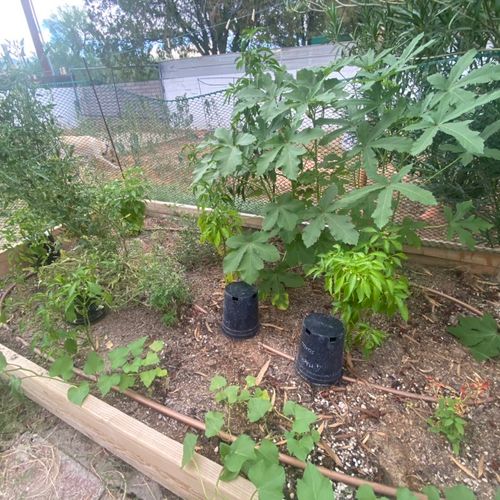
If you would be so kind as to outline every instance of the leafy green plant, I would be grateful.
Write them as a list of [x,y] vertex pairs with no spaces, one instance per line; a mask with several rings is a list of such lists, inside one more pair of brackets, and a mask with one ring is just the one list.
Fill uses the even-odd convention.
[[482,361],[496,357],[500,355],[500,335],[497,323],[493,317],[489,314],[485,314],[481,317],[460,317],[458,325],[453,327],[448,327],[448,331],[457,338],[463,344],[468,347],[475,360]]
[[51,234],[52,224],[33,213],[29,208],[15,206],[4,212],[5,220],[0,230],[3,241],[3,247],[7,249],[15,247],[22,243],[23,245],[14,255],[14,264],[20,265],[23,268],[36,269],[52,261],[57,255],[60,249],[60,245]]
[[[230,482],[243,472],[256,487],[260,498],[279,500],[283,498],[283,490],[286,480],[285,469],[279,464],[279,449],[270,439],[264,439],[257,443],[249,435],[243,434],[230,444],[220,443],[220,453],[224,468],[219,479]],[[226,403],[229,407],[243,403],[247,404],[247,417],[249,422],[255,422],[261,419],[272,407],[267,391],[262,391],[256,384],[257,380],[251,376],[246,377],[246,385],[243,389],[236,385],[229,385],[223,376],[217,375],[211,380],[210,391],[214,393],[217,401]],[[286,434],[288,450],[303,461],[319,440],[319,433],[311,427],[318,419],[313,412],[289,400],[283,408],[284,415],[291,417],[292,426],[291,431]],[[308,500],[312,498],[333,499],[332,483],[320,473],[314,465],[308,463],[303,476],[296,487],[299,500]],[[224,427],[224,415],[220,412],[209,411],[205,416],[206,437],[215,437]],[[187,434],[184,441],[183,466],[192,460],[197,438],[193,435]]]
[[[245,380],[247,384],[242,388],[238,385],[228,385],[226,379],[221,376],[215,376],[211,382],[209,390],[214,393],[216,402],[227,404],[228,410],[228,427],[230,422],[231,408],[236,405],[245,405],[247,410],[247,418],[249,422],[253,423],[262,419],[272,408],[271,398],[268,391],[257,386],[256,378],[252,376],[247,376]],[[221,424],[220,413],[217,416],[212,413],[209,418],[210,430],[210,434],[215,435],[220,430],[222,426],[214,433],[216,426],[212,425],[214,423]]]
[[[97,377],[95,385],[102,396],[106,396],[111,390],[113,386],[117,386],[121,392],[134,386],[140,382],[142,386],[149,389],[155,380],[165,378],[168,374],[167,370],[160,367],[160,354],[164,347],[163,341],[156,340],[145,348],[147,337],[142,337],[124,346],[117,347],[102,356],[93,350],[88,354],[83,369],[85,374]],[[73,376],[73,360],[67,355],[56,359],[48,371],[51,376],[59,376],[66,380],[70,380]],[[88,382],[83,382],[68,389],[68,399],[80,406],[90,392],[92,385]]]
[[399,312],[404,320],[408,320],[408,311],[405,303],[409,294],[408,281],[395,273],[405,257],[397,240],[392,240],[392,245],[396,245],[396,252],[388,242],[385,248],[389,251],[373,249],[381,240],[371,238],[370,242],[354,250],[346,250],[336,244],[329,253],[320,256],[319,261],[308,273],[314,277],[324,276],[325,289],[333,299],[333,312],[340,314],[346,329],[348,348],[355,344],[360,345],[366,356],[376,347],[380,345],[385,336],[384,333],[371,327],[366,321],[373,312],[380,313],[391,316]]
[[[201,232],[200,239],[200,243],[208,243],[214,246],[220,256],[225,256],[227,249],[226,243],[229,238],[241,232],[242,222],[238,212],[234,207],[229,197],[211,192],[199,195],[198,202],[202,212],[198,218],[198,226]],[[208,209],[208,202],[212,207]]]
[[292,417],[292,429],[284,435],[287,441],[287,449],[291,454],[304,461],[314,448],[320,438],[319,432],[311,426],[317,421],[317,416],[313,412],[302,406],[292,401],[287,401],[282,409],[285,416]]
[[51,282],[45,282],[47,289],[48,297],[52,304],[62,312],[66,320],[70,322],[75,322],[81,319],[85,324],[89,324],[89,316],[92,308],[97,309],[111,304],[112,298],[110,294],[102,288],[93,269],[79,264],[69,275],[60,273],[56,274]]
[[146,208],[146,200],[147,187],[143,172],[139,167],[125,169],[123,179],[115,180],[105,184],[99,194],[102,200],[102,209],[106,212],[108,217],[114,217],[117,221],[123,224],[125,234],[129,233],[133,235],[138,233],[142,230],[144,223]]
[[161,249],[156,247],[151,254],[145,255],[139,265],[138,274],[138,288],[146,297],[146,301],[149,306],[163,313],[163,321],[166,326],[172,326],[177,323],[180,312],[182,306],[189,302],[190,298],[190,293],[181,266]]
[[[388,50],[377,54],[372,52],[337,61],[323,68],[299,70],[295,77],[285,71],[266,48],[246,40],[238,65],[245,69],[245,74],[227,92],[234,105],[231,126],[227,129],[217,129],[212,137],[200,144],[193,155],[195,190],[203,206],[216,206],[221,193],[235,206],[238,200],[258,197],[267,201],[262,230],[251,234],[234,235],[227,239],[227,253],[223,264],[225,273],[236,273],[248,283],[267,283],[267,296],[282,308],[286,307],[285,281],[270,280],[266,274],[276,267],[281,274],[305,270],[335,244],[357,245],[361,231],[368,227],[402,226],[393,217],[403,198],[426,205],[435,205],[438,201],[413,175],[417,164],[435,142],[463,148],[471,158],[483,154],[485,146],[479,131],[469,127],[469,114],[500,98],[500,91],[491,90],[487,83],[500,79],[500,66],[491,64],[478,69],[471,68],[474,51],[458,59],[449,74],[436,73],[429,76],[429,88],[424,92],[401,96],[397,80],[429,45],[419,35],[397,55]],[[347,136],[352,138],[352,149],[337,152],[324,152],[332,143]],[[346,66],[357,66],[359,70],[351,81],[339,80],[336,75]],[[466,230],[482,228],[457,216],[453,222]],[[365,173],[369,181],[365,186],[354,183],[360,172]],[[391,176],[383,175],[389,164],[394,171]]]
[[438,400],[438,405],[433,415],[428,421],[431,432],[439,433],[443,434],[450,443],[455,454],[459,454],[460,450],[460,445],[464,438],[464,428],[466,423],[465,420],[460,417],[459,408],[462,402],[459,398],[453,398],[443,397]]

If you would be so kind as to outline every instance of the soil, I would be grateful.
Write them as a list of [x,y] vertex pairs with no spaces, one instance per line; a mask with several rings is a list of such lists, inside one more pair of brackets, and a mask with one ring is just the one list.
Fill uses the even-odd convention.
[[[243,341],[230,340],[220,330],[224,284],[220,262],[198,263],[193,258],[193,268],[185,273],[191,288],[193,307],[185,308],[179,326],[167,328],[163,325],[160,314],[140,305],[111,312],[92,328],[104,350],[106,345],[116,347],[144,335],[165,341],[162,364],[169,370],[168,384],[156,382],[150,397],[176,410],[201,420],[208,410],[221,410],[208,389],[211,377],[220,373],[232,384],[243,384],[246,375],[256,375],[264,364],[271,360],[261,385],[276,396],[275,407],[281,410],[284,400],[294,400],[314,410],[320,418],[321,440],[327,451],[317,448],[311,456],[313,462],[358,477],[391,485],[405,485],[417,491],[427,484],[443,487],[462,483],[472,488],[479,499],[491,499],[500,483],[500,402],[499,396],[500,364],[494,361],[480,363],[445,329],[466,312],[453,302],[426,294],[414,287],[409,301],[410,319],[407,324],[399,318],[375,317],[376,326],[390,334],[384,344],[367,359],[355,350],[346,361],[345,374],[388,387],[434,396],[462,394],[471,404],[481,399],[488,402],[465,406],[466,436],[460,454],[455,456],[444,436],[429,432],[427,420],[433,412],[434,404],[384,393],[363,384],[344,384],[325,389],[312,387],[296,374],[293,362],[270,353],[263,348],[263,343],[290,355],[295,355],[300,337],[303,317],[310,312],[330,312],[331,303],[320,282],[309,281],[305,287],[290,292],[290,309],[279,311],[265,303],[260,306],[261,330],[255,338]],[[467,274],[457,270],[409,265],[405,266],[405,273],[413,283],[438,289],[498,318],[500,314],[500,286],[490,278]],[[106,398],[110,403],[178,441],[183,440],[187,427],[115,394]],[[231,433],[245,432],[258,439],[268,435],[276,441],[282,440],[287,424],[276,412],[270,415],[265,424],[247,424],[244,408],[231,412]],[[218,439],[199,436],[200,453],[218,462]],[[154,237],[174,252],[178,231],[156,231]],[[182,226],[183,220],[172,218],[147,220],[149,228],[173,228]],[[0,329],[0,342],[24,352],[11,333]],[[353,491],[338,483],[335,498],[353,498]],[[287,496],[293,499],[295,475],[290,473]],[[142,238],[145,249],[150,245],[153,231],[144,231]],[[12,317],[11,328],[15,334],[21,313]]]

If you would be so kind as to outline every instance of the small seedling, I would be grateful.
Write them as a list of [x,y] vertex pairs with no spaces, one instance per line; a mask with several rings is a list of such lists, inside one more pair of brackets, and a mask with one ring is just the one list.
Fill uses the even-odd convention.
[[[106,396],[115,385],[122,392],[141,382],[144,387],[149,389],[155,380],[167,376],[169,372],[159,366],[160,361],[159,354],[163,349],[164,345],[163,341],[157,340],[151,343],[148,347],[144,347],[148,337],[142,337],[125,346],[121,346],[111,351],[104,357],[93,351],[88,354],[84,367],[85,374],[97,377],[96,386],[102,396]],[[60,376],[65,380],[69,380],[73,374],[73,361],[69,356],[65,355],[55,361],[48,373],[52,376]],[[90,392],[91,387],[88,382],[84,382],[78,386],[71,387],[68,391],[68,399],[80,406]]]
[[289,452],[300,460],[305,461],[307,457],[311,452],[320,438],[319,432],[311,426],[317,421],[316,415],[310,410],[292,401],[287,401],[283,409],[284,416],[292,417],[292,427],[291,431],[286,433],[285,437],[287,441],[287,448]]
[[212,380],[209,390],[215,394],[215,401],[226,404],[228,408],[228,416],[230,417],[231,407],[242,404],[247,406],[247,417],[250,423],[254,423],[260,420],[272,409],[272,405],[270,395],[266,389],[262,389],[256,385],[256,378],[252,376],[247,376],[245,380],[246,384],[242,389],[237,385],[227,385],[227,380],[221,376],[215,376]]
[[459,398],[451,398],[443,397],[439,399],[438,404],[433,416],[428,421],[431,432],[440,433],[444,435],[450,443],[455,454],[459,454],[460,450],[460,445],[464,438],[464,429],[466,421],[460,417],[460,406],[462,402]]

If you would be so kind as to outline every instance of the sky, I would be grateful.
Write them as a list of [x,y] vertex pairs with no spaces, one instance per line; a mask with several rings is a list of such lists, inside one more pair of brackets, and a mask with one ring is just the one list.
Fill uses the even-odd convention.
[[[34,52],[34,49],[30,34],[20,0],[0,0],[1,5],[0,26],[0,44],[5,40],[19,40],[24,38],[25,42],[25,49],[27,55]],[[83,6],[85,0],[31,0],[40,25],[42,25],[42,21],[50,16],[59,6],[66,5],[72,5]],[[46,42],[49,35],[42,27],[42,35]]]

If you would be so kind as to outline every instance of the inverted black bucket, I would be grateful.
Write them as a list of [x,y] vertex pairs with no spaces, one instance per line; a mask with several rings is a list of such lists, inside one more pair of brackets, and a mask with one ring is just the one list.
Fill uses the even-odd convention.
[[224,296],[223,320],[221,326],[223,332],[228,336],[235,339],[245,339],[255,336],[260,328],[258,310],[258,291],[255,287],[244,282],[235,282],[226,286]]
[[342,322],[330,315],[318,313],[312,313],[307,315],[303,322],[301,341],[296,361],[296,367],[298,374],[311,384],[325,386],[333,385],[339,382],[342,375],[344,340],[344,328]]

